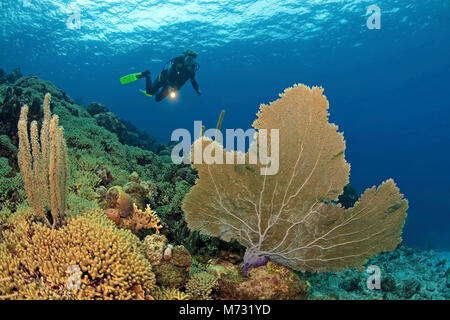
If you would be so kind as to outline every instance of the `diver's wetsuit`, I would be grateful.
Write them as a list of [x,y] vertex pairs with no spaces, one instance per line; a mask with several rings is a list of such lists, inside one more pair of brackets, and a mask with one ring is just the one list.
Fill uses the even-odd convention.
[[[198,70],[198,64],[188,65],[184,64],[184,56],[179,56],[171,60],[172,65],[171,65],[170,69],[164,69],[155,80],[152,85],[152,82],[149,72],[141,74],[146,78],[146,93],[150,95],[157,93],[155,100],[158,102],[164,99],[169,93],[170,86],[177,91],[185,84],[188,79],[190,79],[192,85],[198,94],[200,95],[199,86],[195,78],[196,70]],[[158,89],[162,88],[162,90]]]

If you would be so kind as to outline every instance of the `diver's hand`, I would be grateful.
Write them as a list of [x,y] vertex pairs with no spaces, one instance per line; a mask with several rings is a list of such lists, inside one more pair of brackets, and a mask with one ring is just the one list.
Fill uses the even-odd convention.
[[197,93],[200,97],[201,94],[201,90],[198,90]]

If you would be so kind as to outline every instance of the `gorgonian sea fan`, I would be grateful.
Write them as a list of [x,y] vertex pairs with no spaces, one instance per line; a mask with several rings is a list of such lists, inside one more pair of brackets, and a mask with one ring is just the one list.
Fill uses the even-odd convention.
[[[337,126],[328,122],[328,102],[321,87],[309,87],[300,84],[285,90],[280,99],[268,105],[262,105],[253,126],[256,130],[268,129],[268,139],[270,143],[270,129],[279,129],[279,172],[274,175],[260,175],[261,164],[208,164],[192,164],[198,171],[199,178],[184,200],[183,208],[188,226],[193,230],[229,241],[234,238],[247,248],[244,259],[244,272],[249,266],[261,264],[270,259],[297,270],[319,272],[362,266],[370,257],[380,252],[393,250],[400,242],[408,204],[391,178],[378,186],[366,190],[354,207],[347,209],[333,203],[349,181],[349,166],[344,157],[345,141]],[[193,148],[214,144],[214,150],[225,157],[227,153],[219,143],[204,137],[194,142]],[[230,156],[237,157],[239,153],[233,152]],[[248,151],[244,156],[249,159]]]

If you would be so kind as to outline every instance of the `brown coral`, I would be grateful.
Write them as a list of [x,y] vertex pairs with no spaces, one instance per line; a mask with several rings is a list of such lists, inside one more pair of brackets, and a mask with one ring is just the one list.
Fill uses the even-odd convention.
[[129,182],[124,185],[123,190],[129,195],[130,195],[136,205],[141,208],[145,207],[145,204],[153,200],[155,190],[155,186],[150,182],[140,180],[138,174],[134,171],[129,177]]
[[185,268],[176,266],[171,263],[166,261],[162,261],[159,265],[154,266],[153,270],[156,276],[156,282],[158,285],[170,288],[182,288],[186,282],[188,277],[188,273],[187,273]]
[[212,294],[214,290],[218,289],[219,285],[218,280],[214,276],[207,272],[201,272],[193,275],[189,280],[186,285],[186,292],[191,300],[212,300]]
[[[191,229],[229,241],[234,238],[248,248],[244,259],[250,266],[254,261],[261,262],[263,258],[268,258],[290,267],[304,271],[328,271],[360,266],[372,256],[383,251],[393,250],[400,241],[408,204],[392,180],[388,180],[378,187],[367,189],[355,206],[347,210],[333,204],[348,182],[349,166],[344,157],[345,145],[343,135],[337,131],[337,126],[328,122],[328,102],[321,88],[297,85],[284,91],[279,100],[268,105],[262,105],[253,126],[257,129],[256,140],[249,149],[253,151],[258,144],[262,144],[261,129],[267,129],[268,150],[275,152],[279,145],[279,169],[276,175],[260,175],[264,170],[262,163],[250,164],[250,151],[244,155],[245,164],[216,164],[194,163],[193,167],[198,170],[199,179],[184,200],[183,207],[188,225]],[[202,136],[193,144],[193,150],[215,150],[215,159],[238,159],[239,153],[227,153],[220,144]],[[275,139],[278,131],[279,143]]]
[[144,251],[147,258],[151,263],[153,267],[160,264],[163,257],[163,253],[165,248],[166,248],[167,242],[166,236],[162,235],[153,234],[145,237],[143,243]]
[[[192,261],[192,259],[188,251],[182,246],[173,246],[169,244],[167,246],[167,239],[162,235],[154,234],[145,238],[144,241],[145,252],[147,257],[154,267],[157,283],[162,286],[170,288],[180,288],[184,286],[188,276],[188,271]],[[166,252],[170,251],[170,255]]]
[[130,181],[124,186],[123,190],[129,195],[130,195],[133,200],[133,202],[137,204],[139,208],[140,207],[145,207],[145,203],[147,202],[147,197],[148,191],[142,184]]
[[[67,224],[58,229],[52,229],[34,222],[30,211],[22,213],[16,213],[7,221],[14,227],[2,232],[2,236],[5,240],[0,243],[0,278],[7,278],[11,280],[0,283],[0,295],[11,296],[20,299],[134,299],[149,298],[155,282],[155,277],[151,270],[151,266],[143,254],[138,239],[128,231],[117,229],[113,223],[104,217],[102,211],[90,211],[68,220]],[[71,277],[78,274],[79,278],[72,279]],[[79,281],[80,287],[75,285]]]
[[125,218],[129,216],[133,213],[133,202],[130,196],[126,193],[124,191],[120,186],[115,186],[110,188],[107,192],[106,197],[106,208],[108,214],[113,215],[117,215],[121,218]]
[[158,235],[162,227],[160,219],[151,209],[148,204],[145,211],[140,210],[129,195],[119,186],[116,186],[109,189],[106,196],[106,208],[105,212],[107,216],[119,226],[123,226],[129,229],[135,233],[142,229],[153,229]]
[[182,292],[178,289],[174,288],[170,288],[162,287],[164,288],[159,288],[155,291],[154,295],[156,300],[188,300],[189,297],[186,293]]
[[[309,292],[309,286],[308,282],[300,278],[291,270],[279,264],[272,262],[268,262],[267,266],[262,266],[251,269],[246,277],[240,276],[238,270],[231,271],[230,267],[227,268],[227,273],[223,274],[219,279],[220,289],[219,291],[221,299],[232,300],[292,300],[307,299]],[[219,270],[216,266],[211,270]]]
[[187,249],[183,246],[182,245],[178,245],[173,248],[172,252],[172,256],[170,260],[171,263],[177,266],[186,268],[190,267],[190,266],[192,262],[192,258],[190,254]]
[[101,180],[101,185],[103,186],[107,186],[115,180],[111,172],[108,168],[104,167],[105,168],[97,168],[95,172],[100,180]]
[[157,235],[162,227],[161,222],[157,215],[151,209],[148,204],[145,211],[140,210],[134,203],[133,205],[133,212],[132,216],[121,220],[124,225],[129,229],[136,232],[142,229],[153,229]]

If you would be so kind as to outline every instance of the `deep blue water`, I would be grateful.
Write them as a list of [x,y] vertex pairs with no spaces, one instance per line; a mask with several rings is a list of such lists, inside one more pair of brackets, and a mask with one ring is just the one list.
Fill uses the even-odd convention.
[[[41,78],[52,81],[76,100],[87,104],[95,100],[164,142],[170,141],[171,132],[177,128],[193,129],[193,120],[202,120],[207,127],[215,127],[221,109],[227,109],[222,128],[249,128],[255,117],[259,104],[275,100],[284,89],[296,83],[323,86],[330,103],[331,121],[337,124],[344,133],[347,142],[346,159],[351,165],[351,182],[359,193],[392,177],[410,202],[404,237],[406,245],[450,250],[450,169],[449,99],[450,16],[449,1],[425,0],[327,1],[323,0],[295,1],[260,0],[256,1],[100,1],[0,0],[0,67],[9,71],[19,65],[24,74],[40,74]],[[187,47],[197,50],[201,69],[196,76],[203,94],[198,98],[188,81],[176,100],[157,103],[137,91],[145,86],[143,81],[125,86],[120,85],[118,78],[129,73],[150,69],[154,78],[166,61],[182,52]],[[381,29],[369,30],[366,26],[366,8],[374,3],[381,8]],[[80,7],[81,29],[69,30],[66,25],[71,2]]]

